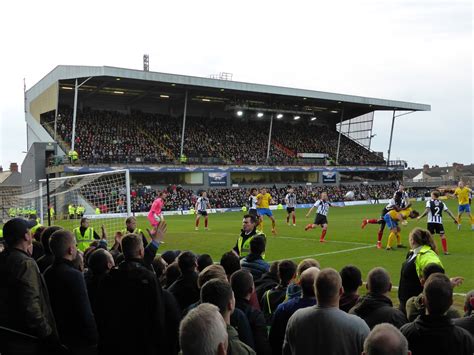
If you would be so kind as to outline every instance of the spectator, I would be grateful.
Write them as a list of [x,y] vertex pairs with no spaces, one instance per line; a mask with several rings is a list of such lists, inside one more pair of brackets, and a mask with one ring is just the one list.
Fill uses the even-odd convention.
[[[57,347],[59,343],[55,320],[51,308],[48,290],[35,262],[29,255],[33,238],[29,229],[35,225],[20,218],[13,218],[3,225],[3,237],[7,247],[0,255],[0,325],[18,331],[26,333],[39,338],[44,344],[50,344],[52,348]],[[32,353],[38,350],[35,345],[11,343],[7,339],[3,346],[5,353],[16,352]]]
[[428,264],[433,263],[443,266],[438,256],[436,245],[429,231],[419,228],[414,228],[409,235],[409,241],[411,250],[402,266],[398,292],[398,296],[400,303],[400,310],[405,313],[406,311],[406,303],[410,297],[418,296],[423,290],[420,280],[422,277],[422,271]]
[[296,276],[294,281],[288,285],[287,292],[287,299],[291,299],[295,298],[299,299],[302,295],[302,290],[299,284],[300,277],[304,271],[312,267],[316,267],[316,268],[320,269],[320,264],[316,259],[308,258],[301,261],[298,265],[296,272]]
[[111,254],[107,250],[103,249],[95,249],[91,254],[88,261],[89,267],[85,275],[85,279],[87,287],[88,295],[94,313],[96,313],[95,309],[95,305],[98,293],[99,285],[102,280],[115,265],[114,260]]
[[328,268],[320,271],[316,281],[317,306],[297,310],[290,319],[287,326],[283,348],[283,354],[307,354],[311,353],[352,354],[360,354],[363,349],[363,343],[369,332],[369,328],[363,320],[356,316],[348,314],[339,309],[339,299],[343,292],[342,281],[338,271]]
[[287,288],[291,281],[295,276],[297,266],[293,261],[289,260],[282,260],[278,266],[278,270],[279,284],[271,290],[266,291],[262,297],[261,301],[263,312],[267,322],[267,325],[270,325],[275,311],[279,304],[280,304],[285,300]]
[[197,265],[197,260],[196,255],[189,251],[185,251],[180,254],[178,258],[178,264],[181,274],[178,278],[167,290],[175,297],[180,308],[183,311],[192,304],[199,300],[199,291],[197,283],[198,275],[196,271]]
[[256,353],[260,355],[270,354],[271,352],[268,340],[266,325],[264,316],[262,312],[251,307],[249,302],[251,296],[254,291],[254,287],[252,275],[248,271],[240,270],[232,274],[230,281],[235,296],[236,304],[236,308],[239,309],[246,315],[253,333]]
[[[43,226],[39,226],[35,231],[33,237],[33,249],[31,257],[35,260],[37,260],[44,255],[44,248],[40,240],[41,233],[47,228]],[[36,223],[36,217],[32,220]]]
[[269,339],[273,355],[278,355],[282,354],[282,350],[286,327],[291,316],[299,309],[314,306],[316,303],[316,298],[314,286],[315,282],[320,270],[316,267],[311,267],[305,270],[300,276],[300,283],[302,294],[300,298],[293,298],[279,305],[275,311],[269,335]]
[[181,272],[177,262],[172,262],[174,263],[169,264],[165,271],[165,276],[163,282],[164,282],[164,286],[167,290],[181,275]]
[[411,353],[408,349],[408,343],[406,339],[397,328],[390,324],[386,323],[381,323],[374,327],[367,337],[364,343],[364,348],[363,355],[410,355]]
[[76,242],[72,233],[65,230],[60,230],[55,232],[51,236],[49,246],[55,258],[53,264],[45,270],[44,276],[51,299],[52,308],[61,342],[66,345],[73,354],[93,354],[97,353],[98,334],[88,295],[83,273],[75,268],[73,262],[77,256]]
[[255,236],[259,235],[265,238],[265,234],[264,234],[256,229],[257,225],[257,218],[253,215],[248,214],[243,217],[242,227],[241,232],[233,249],[234,252],[241,258],[242,258],[248,255],[250,251],[250,242]]
[[340,272],[340,275],[342,279],[342,283],[344,292],[340,299],[340,303],[339,308],[344,311],[347,312],[356,304],[359,299],[358,289],[362,284],[362,278],[360,270],[356,267],[352,265],[345,266]]
[[206,282],[201,289],[201,302],[213,304],[217,306],[226,323],[228,336],[228,352],[231,354],[255,354],[254,350],[251,347],[240,341],[237,331],[231,324],[231,316],[235,309],[235,300],[232,289],[226,278],[222,279],[213,279]]
[[470,332],[470,333],[474,338],[474,315],[473,311],[474,307],[474,290],[470,290],[466,295],[465,305],[464,306],[465,314],[463,318],[454,319],[454,324]]
[[255,286],[257,299],[260,300],[265,292],[273,288],[278,285],[279,281],[278,274],[278,267],[279,261],[275,261],[270,264],[269,271],[263,274],[261,278],[254,281]]
[[49,245],[49,241],[52,234],[57,231],[62,229],[62,227],[56,226],[51,226],[46,228],[43,232],[40,237],[41,243],[43,246],[44,252],[45,254],[36,261],[39,269],[42,274],[52,264],[54,260],[54,256],[51,251]]
[[221,257],[220,264],[224,269],[228,278],[229,281],[231,276],[234,272],[235,272],[241,269],[241,267],[239,257],[233,252],[231,251],[226,253]]
[[219,308],[214,305],[204,303],[189,312],[181,323],[179,331],[179,339],[183,355],[223,355],[227,354],[228,340],[228,335],[226,329],[226,324],[222,316],[219,311]]
[[[121,242],[124,260],[116,269],[112,269],[103,279],[99,286],[96,310],[96,316],[100,337],[99,349],[101,353],[106,354],[131,353],[136,354],[155,354],[166,348],[165,312],[162,291],[154,273],[148,269],[143,260],[145,254],[141,236],[130,234],[124,236]],[[124,334],[123,329],[127,329],[126,336],[119,337],[121,341],[117,341],[117,334]]]
[[405,316],[400,310],[394,308],[390,297],[390,293],[392,286],[390,276],[386,270],[380,267],[378,267],[371,270],[367,277],[367,284],[368,294],[359,298],[356,304],[349,312],[350,314],[354,314],[360,317],[366,322],[370,329],[372,329],[378,324],[385,323],[389,323],[398,328],[408,322],[407,318]]
[[[420,293],[420,295],[409,298],[406,304],[406,311],[407,317],[409,322],[413,322],[418,316],[425,313],[425,306],[423,303],[423,293]],[[431,274],[438,273],[445,274],[444,268],[438,264],[432,263],[426,266],[423,270],[423,275],[420,281],[423,288],[425,282]],[[453,305],[448,310],[446,314],[449,318],[453,319],[461,317],[461,316],[457,309]]]
[[452,321],[444,314],[453,303],[453,289],[449,279],[443,274],[439,273],[435,273],[428,278],[425,284],[423,292],[423,299],[426,309],[426,314],[421,315],[413,322],[405,325],[400,329],[408,341],[410,349],[414,355],[425,354],[435,355],[440,354],[472,355],[474,348],[473,340],[470,334],[465,330],[453,324]]
[[206,268],[208,266],[213,264],[213,261],[210,255],[208,254],[202,254],[197,257],[197,271],[200,272]]
[[240,262],[242,269],[249,271],[252,275],[255,281],[256,280],[260,279],[264,273],[269,271],[270,265],[264,261],[262,256],[265,252],[266,243],[266,239],[264,237],[257,235],[250,242],[250,254],[243,258]]

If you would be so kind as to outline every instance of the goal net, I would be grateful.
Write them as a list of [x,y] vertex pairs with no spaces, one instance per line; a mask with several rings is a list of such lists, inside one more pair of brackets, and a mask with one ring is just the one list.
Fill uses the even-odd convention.
[[48,208],[52,224],[60,225],[70,230],[80,225],[80,218],[87,217],[90,221],[89,225],[101,236],[101,226],[104,226],[109,240],[113,238],[115,232],[125,228],[125,218],[131,215],[130,186],[129,170],[117,170],[117,171],[69,176],[49,179],[49,187],[46,180],[39,180],[38,197],[38,217],[45,226],[48,222]]

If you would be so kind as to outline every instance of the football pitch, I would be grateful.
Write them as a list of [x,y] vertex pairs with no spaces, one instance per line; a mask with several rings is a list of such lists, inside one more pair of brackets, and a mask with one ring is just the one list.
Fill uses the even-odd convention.
[[[365,229],[361,229],[361,221],[365,218],[378,218],[384,205],[349,206],[342,208],[331,208],[328,217],[329,225],[325,243],[318,242],[322,230],[318,228],[305,232],[304,227],[314,219],[314,215],[305,219],[306,210],[296,209],[296,227],[286,225],[286,210],[273,211],[277,222],[277,234],[272,236],[270,220],[265,216],[264,231],[267,237],[266,261],[270,262],[275,260],[290,259],[298,262],[305,258],[315,258],[321,263],[321,267],[332,267],[338,270],[351,263],[361,269],[364,281],[367,274],[373,267],[382,266],[390,272],[394,286],[398,286],[400,270],[408,249],[397,249],[390,251],[375,248],[377,237],[378,225],[367,225]],[[194,215],[174,216],[166,216],[168,227],[165,243],[161,245],[158,254],[168,250],[190,250],[198,254],[207,253],[211,255],[214,261],[219,261],[222,254],[228,251],[234,246],[240,232],[243,213],[238,212],[209,215],[209,231],[204,231],[204,221],[202,217],[199,231],[194,230]],[[445,256],[441,252],[440,257],[448,276],[464,276],[464,283],[455,289],[455,293],[465,293],[474,288],[474,233],[471,229],[468,219],[465,215],[460,232],[446,212],[443,217],[450,255]],[[402,240],[404,245],[408,246],[408,232],[415,227],[426,228],[426,217],[419,221],[410,220],[406,226],[402,226]],[[69,229],[78,225],[79,220],[54,222]],[[147,217],[138,217],[138,227],[144,230],[149,227]],[[446,204],[453,213],[457,214],[457,202],[449,199]],[[424,202],[415,202],[413,208],[421,213],[424,209]],[[386,228],[382,242],[385,248],[389,233]],[[439,236],[434,236],[440,251],[441,247]],[[113,231],[108,231],[109,239],[113,238]],[[99,233],[101,227],[92,223]],[[458,297],[457,303],[463,301]]]
[[[362,218],[378,218],[384,205],[375,205],[350,206],[342,208],[331,208],[328,218],[329,225],[325,243],[319,243],[321,228],[304,232],[304,226],[312,221],[315,215],[305,218],[306,210],[296,209],[296,227],[286,225],[286,210],[274,211],[277,224],[277,235],[271,235],[271,221],[265,216],[264,229],[267,239],[266,260],[270,262],[275,260],[290,259],[297,262],[305,258],[315,258],[320,262],[322,267],[332,267],[339,270],[345,265],[352,264],[360,267],[364,279],[372,267],[382,266],[390,272],[394,286],[398,285],[401,265],[409,249],[397,249],[390,251],[375,248],[378,225],[367,225],[365,229],[361,229]],[[222,254],[233,247],[240,232],[243,213],[231,212],[222,214],[210,214],[209,219],[209,231],[204,231],[204,221],[202,217],[199,231],[194,230],[194,215],[176,216],[167,216],[168,230],[164,243],[160,247],[159,253],[169,250],[191,250],[197,254],[206,253],[210,254],[214,261],[219,261]],[[474,233],[471,229],[468,219],[465,215],[460,232],[449,216],[443,215],[450,255],[439,254],[448,276],[462,276],[465,280],[463,284],[455,289],[455,293],[465,293],[474,288]],[[426,217],[419,221],[410,220],[406,226],[402,226],[402,243],[408,246],[408,232],[415,227],[426,228]],[[149,227],[145,217],[140,217],[137,224],[144,230]],[[449,199],[448,206],[453,213],[457,213],[457,202]],[[413,208],[421,212],[424,210],[424,202],[416,202]],[[389,231],[385,229],[383,243],[385,248]],[[435,240],[441,251],[440,236],[435,236]]]

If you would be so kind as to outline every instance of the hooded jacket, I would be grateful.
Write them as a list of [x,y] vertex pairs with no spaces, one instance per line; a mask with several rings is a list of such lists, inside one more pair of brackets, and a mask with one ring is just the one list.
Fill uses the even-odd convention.
[[387,296],[369,293],[367,295],[360,297],[356,304],[349,312],[350,314],[354,314],[362,318],[366,322],[370,329],[381,323],[389,323],[398,328],[407,323],[408,321],[404,314],[399,310],[393,307],[392,301]]

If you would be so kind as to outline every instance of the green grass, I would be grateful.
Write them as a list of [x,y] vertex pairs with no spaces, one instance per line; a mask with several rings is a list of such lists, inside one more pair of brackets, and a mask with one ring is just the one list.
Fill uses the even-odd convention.
[[[332,208],[328,216],[329,222],[328,232],[326,237],[327,243],[319,243],[320,228],[305,233],[304,226],[315,217],[304,218],[305,210],[297,209],[297,227],[286,226],[286,211],[275,211],[278,235],[274,236],[270,233],[270,220],[265,216],[264,228],[267,238],[266,260],[271,261],[289,258],[297,262],[307,257],[317,258],[323,267],[332,267],[338,270],[348,264],[354,264],[360,268],[365,278],[369,270],[376,266],[382,266],[390,272],[393,284],[398,285],[401,265],[405,258],[408,249],[400,249],[393,251],[379,250],[375,248],[378,225],[369,225],[363,230],[359,227],[363,218],[378,218],[384,205],[366,205],[341,208]],[[209,231],[204,231],[202,219],[199,232],[194,230],[194,216],[167,216],[168,230],[164,243],[160,248],[159,253],[172,249],[191,250],[198,254],[209,253],[215,261],[219,260],[222,254],[233,247],[240,231],[242,213],[213,214],[209,216]],[[471,229],[467,217],[463,219],[462,228],[459,232],[447,214],[443,219],[451,255],[439,255],[449,276],[461,276],[465,278],[464,284],[454,290],[458,293],[464,293],[474,288],[474,233]],[[408,245],[408,232],[416,226],[426,228],[426,219],[422,221],[409,221],[408,226],[402,226],[402,236],[403,244]],[[139,217],[138,226],[143,229],[148,228],[148,222],[145,217]],[[448,207],[456,214],[457,205],[456,201],[449,200]],[[414,208],[421,212],[424,208],[424,202],[415,203]],[[386,244],[388,233],[386,229],[382,243]],[[441,250],[439,237],[435,235],[435,240]]]
[[[278,235],[274,236],[270,233],[270,221],[265,217],[264,229],[267,235],[266,261],[270,261],[290,258],[296,262],[307,257],[317,258],[323,267],[332,267],[338,270],[348,264],[354,264],[361,269],[364,279],[370,269],[376,266],[382,266],[390,272],[393,285],[398,285],[401,265],[405,258],[407,249],[400,249],[393,251],[379,250],[375,248],[378,225],[369,225],[363,230],[359,227],[363,218],[378,218],[384,205],[366,205],[341,208],[332,208],[328,216],[329,226],[326,238],[327,243],[319,243],[320,228],[305,233],[304,226],[315,217],[304,218],[305,210],[297,209],[297,227],[287,226],[285,221],[286,211],[275,211]],[[197,253],[209,253],[215,261],[219,260],[222,254],[233,247],[240,232],[242,213],[235,213],[213,214],[209,216],[209,231],[204,231],[202,219],[199,232],[194,230],[194,216],[167,216],[168,230],[164,243],[160,248],[160,254],[169,249],[191,250]],[[459,232],[447,214],[444,218],[450,256],[439,255],[449,276],[461,276],[465,278],[464,284],[454,290],[458,293],[464,293],[474,288],[474,234],[465,216],[463,220],[462,228]],[[408,246],[408,232],[416,226],[426,228],[426,220],[418,222],[410,220],[408,226],[402,226],[402,239],[404,244]],[[138,226],[143,229],[149,228],[146,217],[138,217]],[[456,201],[448,200],[448,206],[454,214],[458,210]],[[78,221],[56,222],[67,228],[77,225]],[[413,207],[421,212],[425,203],[419,202]],[[386,229],[382,243],[386,244],[388,233]],[[441,250],[439,237],[435,236],[436,242]],[[109,232],[109,237],[114,233]]]

